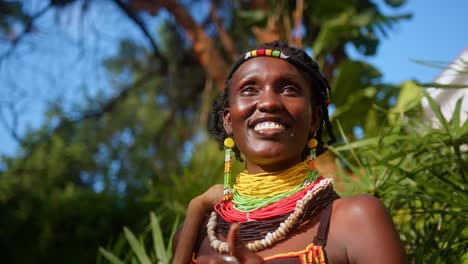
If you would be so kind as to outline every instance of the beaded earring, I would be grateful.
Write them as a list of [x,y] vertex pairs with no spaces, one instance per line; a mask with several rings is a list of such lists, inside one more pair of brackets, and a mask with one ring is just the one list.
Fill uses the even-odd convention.
[[233,198],[233,194],[231,188],[231,159],[232,159],[231,155],[232,149],[235,145],[233,138],[229,137],[228,137],[224,140],[224,144],[226,148],[225,157],[224,179],[223,201],[231,200]]
[[316,148],[318,144],[318,142],[314,134],[314,137],[309,140],[307,144],[307,145],[310,150],[310,152],[308,156],[308,167],[307,176],[304,185],[309,185],[313,183],[318,177],[318,172],[316,169],[315,161],[316,157]]

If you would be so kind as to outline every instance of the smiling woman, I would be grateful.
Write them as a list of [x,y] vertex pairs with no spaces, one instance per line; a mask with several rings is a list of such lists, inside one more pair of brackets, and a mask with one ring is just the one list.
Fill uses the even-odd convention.
[[301,151],[306,145],[307,141],[317,129],[320,121],[316,111],[312,111],[310,84],[296,67],[285,61],[270,57],[262,57],[250,60],[241,65],[233,75],[231,81],[228,99],[230,107],[223,110],[224,127],[227,134],[233,136],[239,150],[244,155],[249,173],[256,173],[266,171],[279,171],[294,165],[302,161]]
[[[285,42],[272,42],[247,53],[234,64],[227,79],[225,91],[219,100],[214,102],[210,130],[222,147],[226,147],[225,186],[214,186],[202,195],[193,199],[189,206],[184,226],[175,241],[177,249],[173,263],[298,263],[405,263],[405,256],[392,221],[383,204],[376,198],[364,195],[341,198],[334,192],[332,180],[321,177],[315,168],[315,156],[325,151],[322,135],[322,127],[326,128],[332,142],[334,138],[329,119],[327,107],[329,100],[330,86],[319,70],[317,64],[302,50],[290,47]],[[238,175],[232,187],[230,178],[231,148],[236,154],[237,159],[245,159],[246,170]],[[208,218],[203,215],[212,212]]]

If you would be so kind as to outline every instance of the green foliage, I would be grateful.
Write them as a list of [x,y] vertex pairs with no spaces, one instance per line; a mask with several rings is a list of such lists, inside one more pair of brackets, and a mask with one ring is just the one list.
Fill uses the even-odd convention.
[[[350,172],[341,171],[339,176],[346,180],[341,185],[347,193],[366,192],[382,199],[390,210],[393,216],[412,263],[458,263],[466,258],[466,249],[468,245],[468,189],[468,152],[466,143],[468,139],[468,122],[460,123],[461,100],[457,101],[452,119],[448,121],[441,113],[440,108],[432,98],[412,83],[402,84],[400,96],[395,107],[387,112],[390,122],[381,129],[379,136],[364,139],[359,141],[349,142],[331,150],[341,157]],[[419,103],[408,104],[413,100],[420,99],[423,94],[437,118],[432,122],[426,122],[421,114]]]
[[305,12],[311,15],[312,19],[306,19],[307,26],[313,29],[320,25],[320,30],[316,31],[308,31],[305,40],[313,40],[313,48],[315,56],[320,59],[325,59],[325,55],[336,50],[346,43],[352,43],[358,51],[365,55],[375,55],[379,40],[378,33],[386,35],[391,28],[400,21],[411,18],[411,14],[403,14],[393,17],[384,15],[373,2],[366,0],[355,1],[343,0],[338,1],[311,1],[306,4]]
[[388,116],[388,120],[391,125],[400,125],[403,123],[403,119],[404,115],[408,113],[408,111],[415,109],[419,110],[420,103],[423,97],[423,92],[422,88],[412,81],[409,81],[402,84],[401,87],[400,93],[397,100],[395,104],[389,111]]
[[[176,218],[172,225],[172,231],[166,244],[162,234],[160,222],[154,213],[150,213],[150,223],[147,231],[149,231],[153,241],[147,241],[148,232],[146,232],[138,238],[128,228],[124,227],[124,235],[127,241],[130,246],[130,250],[125,250],[120,244],[115,248],[113,254],[112,252],[101,247],[99,250],[103,257],[109,262],[113,264],[131,263],[148,264],[156,263],[161,264],[168,264],[172,258],[172,239],[179,223],[179,218]],[[97,263],[107,263],[99,256]],[[148,245],[153,247],[153,251],[148,252]],[[124,255],[122,260],[115,255]]]

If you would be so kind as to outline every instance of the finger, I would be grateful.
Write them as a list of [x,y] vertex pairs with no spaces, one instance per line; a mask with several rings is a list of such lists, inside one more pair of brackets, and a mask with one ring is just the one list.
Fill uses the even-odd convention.
[[263,259],[259,256],[247,248],[242,241],[240,237],[240,225],[236,223],[231,225],[227,240],[229,247],[230,252],[232,256],[236,258],[239,263],[246,264],[259,264],[264,263]]
[[227,240],[229,247],[229,248],[231,255],[237,256],[243,254],[247,249],[247,251],[249,250],[245,247],[240,238],[240,225],[237,223],[235,223],[231,225]]

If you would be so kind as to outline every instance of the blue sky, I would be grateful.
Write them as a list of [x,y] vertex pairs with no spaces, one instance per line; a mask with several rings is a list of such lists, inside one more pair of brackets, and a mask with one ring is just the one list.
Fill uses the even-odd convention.
[[[415,79],[422,82],[430,82],[439,74],[441,70],[417,64],[410,59],[433,61],[439,61],[452,62],[468,45],[468,1],[464,0],[427,0],[409,0],[406,5],[396,10],[384,8],[386,14],[394,14],[408,11],[413,13],[413,19],[401,23],[392,31],[388,38],[384,39],[379,46],[377,56],[364,59],[376,66],[384,74],[383,78],[384,82],[399,83],[409,79]],[[25,110],[22,117],[21,132],[27,127],[34,128],[40,125],[42,121],[43,102],[32,104],[25,103]],[[13,154],[18,150],[15,142],[0,124],[0,154]],[[76,75],[70,78],[85,78],[86,73]],[[353,56],[357,58],[363,57],[353,52]],[[47,95],[50,91],[46,90],[41,92]],[[0,97],[2,91],[0,86]],[[55,71],[63,70],[59,68]]]
[[[384,81],[395,83],[399,83],[408,79],[416,79],[422,82],[430,82],[440,73],[440,69],[436,69],[414,63],[411,59],[431,61],[441,61],[452,62],[468,45],[468,1],[462,0],[449,0],[445,1],[439,0],[409,0],[407,4],[397,11],[408,11],[413,13],[413,18],[397,26],[393,32],[387,39],[380,44],[377,55],[366,60],[378,67],[384,73]],[[391,14],[392,10],[384,10]]]

